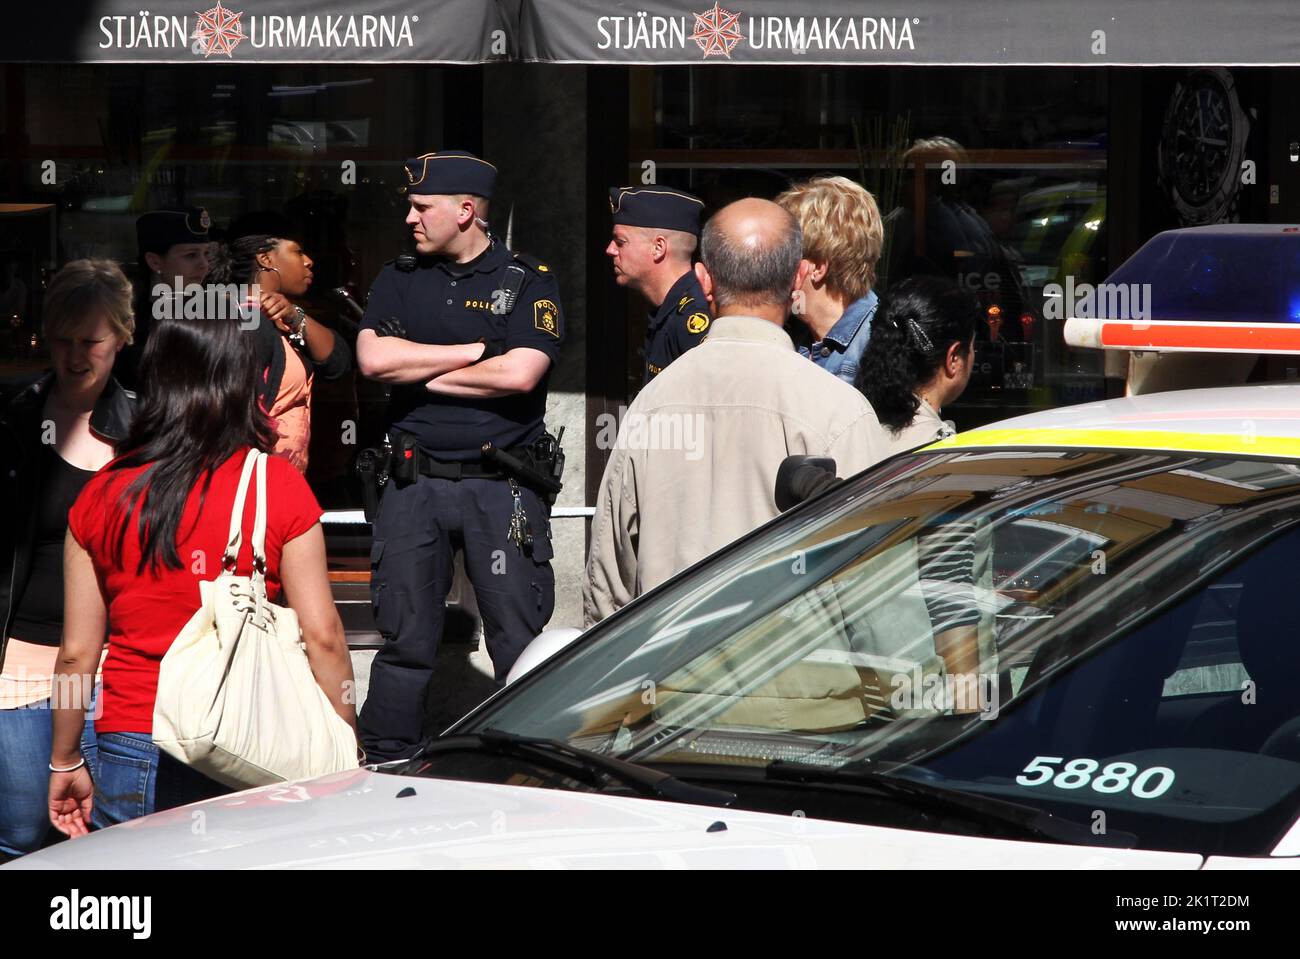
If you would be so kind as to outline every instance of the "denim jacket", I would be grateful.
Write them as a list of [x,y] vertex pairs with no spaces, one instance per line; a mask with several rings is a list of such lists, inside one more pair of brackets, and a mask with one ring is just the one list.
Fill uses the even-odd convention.
[[869,291],[867,295],[849,305],[841,317],[821,340],[798,348],[801,355],[812,360],[824,369],[851,385],[855,382],[862,358],[870,336],[871,324],[879,302],[878,298],[874,291]]

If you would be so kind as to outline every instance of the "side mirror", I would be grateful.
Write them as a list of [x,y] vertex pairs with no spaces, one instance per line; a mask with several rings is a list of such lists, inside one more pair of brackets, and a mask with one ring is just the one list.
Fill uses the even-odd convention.
[[808,455],[794,455],[786,458],[781,463],[776,476],[774,494],[777,507],[783,512],[820,493],[840,481],[836,474],[837,465],[833,458]]
[[576,640],[584,630],[568,627],[548,629],[539,634],[521,653],[507,675],[505,685],[509,685]]

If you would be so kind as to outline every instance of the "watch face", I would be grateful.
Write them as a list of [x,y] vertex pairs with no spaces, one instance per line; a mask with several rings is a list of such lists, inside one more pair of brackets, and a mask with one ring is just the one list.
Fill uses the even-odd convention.
[[1171,186],[1185,203],[1195,207],[1212,202],[1224,187],[1225,179],[1235,174],[1231,167],[1234,142],[1234,114],[1227,90],[1216,76],[1208,72],[1195,75],[1186,81],[1176,102],[1172,105],[1166,128],[1167,169]]

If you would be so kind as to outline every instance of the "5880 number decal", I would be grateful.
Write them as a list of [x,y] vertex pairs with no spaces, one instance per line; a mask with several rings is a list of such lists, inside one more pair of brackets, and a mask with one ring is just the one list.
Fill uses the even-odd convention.
[[[1104,768],[1094,759],[1080,758],[1067,761],[1062,757],[1036,756],[1015,779],[1018,784],[1028,787],[1050,784],[1064,790],[1080,789],[1089,786],[1098,793],[1115,794],[1128,791],[1137,799],[1155,799],[1167,792],[1174,782],[1175,774],[1171,768],[1156,765],[1140,771],[1135,764],[1121,761],[1109,763]],[[1053,767],[1062,763],[1066,764],[1059,770]]]

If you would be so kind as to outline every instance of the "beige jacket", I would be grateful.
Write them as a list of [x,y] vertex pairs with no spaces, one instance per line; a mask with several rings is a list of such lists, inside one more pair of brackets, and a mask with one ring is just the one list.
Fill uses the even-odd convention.
[[[911,423],[896,433],[884,426],[880,427],[887,450],[886,457],[925,446],[955,433],[953,427],[942,419],[928,402],[918,397],[920,405]],[[848,475],[841,471],[839,475],[843,476]]]
[[788,335],[775,324],[753,317],[725,316],[715,320],[706,340],[679,358],[642,390],[626,413],[598,495],[584,586],[584,621],[590,626],[686,567],[778,515],[773,489],[779,464],[788,455],[813,454],[833,457],[840,476],[851,476],[889,455],[886,436],[868,402],[853,388],[797,354]]

